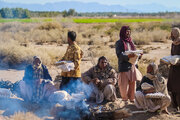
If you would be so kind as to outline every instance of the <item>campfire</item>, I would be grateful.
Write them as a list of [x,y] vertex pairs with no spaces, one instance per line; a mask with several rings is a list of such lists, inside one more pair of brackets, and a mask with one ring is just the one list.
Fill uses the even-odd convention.
[[[51,110],[51,115],[54,116],[55,120],[66,119],[74,120],[78,119],[76,120],[114,120],[119,119],[126,118],[132,115],[128,109],[124,109],[118,108],[120,109],[112,110],[111,108],[109,111],[107,107],[106,109],[106,104],[102,105],[97,105],[94,103],[85,104],[87,103],[84,104],[88,105],[87,109],[83,109],[79,106],[76,106],[75,109],[70,109],[60,104],[56,104]],[[81,104],[80,102],[79,104]]]
[[[55,106],[47,108],[50,109],[50,113],[54,118],[55,119],[60,120],[58,119],[77,120],[104,120],[115,119],[113,120],[124,118],[131,116],[130,112],[126,109],[121,109],[121,105],[119,108],[113,108],[107,107],[107,104],[98,105],[95,103],[91,103],[87,102],[87,94],[86,94],[83,92],[69,94],[65,91],[57,91],[48,99],[51,99],[52,103],[50,104]],[[25,108],[36,112],[39,109],[44,109],[40,107],[40,108],[36,105],[25,104],[22,99],[21,102],[19,105],[20,106],[23,108]],[[1,82],[4,86],[4,88],[2,88],[1,87],[3,96],[9,96],[9,93],[14,94],[13,93],[13,87],[6,86],[8,85],[3,82],[5,81]],[[83,85],[78,83],[78,88],[84,88],[84,86]],[[110,103],[115,105],[109,105],[110,106],[119,106],[117,105],[121,103],[117,103],[115,104],[113,103],[114,102]],[[7,98],[11,99],[13,98],[9,97]],[[8,87],[9,89],[4,89]],[[7,95],[3,95],[6,93],[7,93]],[[49,104],[45,103],[48,104],[44,106],[46,106]],[[13,86],[12,83],[11,86]],[[85,87],[86,89],[88,88],[86,87]]]

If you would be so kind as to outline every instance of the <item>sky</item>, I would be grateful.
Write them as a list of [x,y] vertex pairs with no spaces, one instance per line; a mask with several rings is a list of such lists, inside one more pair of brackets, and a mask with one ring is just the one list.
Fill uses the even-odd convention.
[[[162,5],[168,7],[175,7],[180,8],[180,0],[68,0],[69,1],[73,1],[88,2],[95,2],[103,4],[112,5],[112,4],[121,5],[130,5],[145,4],[150,4],[154,3]],[[48,2],[49,2],[53,3],[51,2],[67,1],[67,0],[0,0],[3,1],[11,3],[37,3],[44,4]]]

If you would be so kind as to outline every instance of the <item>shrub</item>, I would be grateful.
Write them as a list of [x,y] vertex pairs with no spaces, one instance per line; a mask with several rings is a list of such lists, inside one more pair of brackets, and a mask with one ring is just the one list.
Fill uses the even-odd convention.
[[32,59],[34,55],[40,56],[44,64],[49,65],[53,64],[62,57],[62,50],[59,50],[59,48],[50,47],[42,46],[29,46],[27,47],[21,46],[16,42],[12,41],[8,41],[8,42],[1,43],[0,50],[0,55],[1,65],[9,67],[16,67],[17,65],[28,64],[32,63]]
[[56,22],[49,22],[45,23],[41,24],[43,25],[38,26],[38,29],[43,30],[48,30],[49,31],[50,30],[57,29],[61,30],[62,28],[60,24]]

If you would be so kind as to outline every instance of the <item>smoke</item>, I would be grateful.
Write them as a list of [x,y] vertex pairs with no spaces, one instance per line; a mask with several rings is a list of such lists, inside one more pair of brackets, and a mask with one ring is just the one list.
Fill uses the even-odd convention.
[[[59,111],[58,110],[56,116],[63,118],[73,119],[80,119],[84,117],[84,116],[88,116],[90,113],[89,109],[89,105],[86,102],[86,100],[90,97],[92,90],[90,86],[86,84],[79,80],[75,81],[71,81],[66,87],[64,92],[63,90],[59,90],[54,92],[49,92],[51,93],[48,99],[43,100],[39,103],[26,103],[28,102],[21,99],[17,98],[22,96],[21,95],[19,89],[19,82],[14,83],[14,84],[8,81],[0,81],[1,85],[0,87],[4,87],[5,88],[10,89],[13,94],[13,96],[15,96],[14,94],[18,95],[18,97],[12,98],[6,98],[0,99],[0,109],[6,110],[5,111],[3,115],[4,115],[8,116],[18,112],[24,112],[31,111],[37,115],[37,116],[42,117],[46,115],[47,116],[48,115],[49,117],[50,110],[52,107],[53,106],[57,104],[57,103],[62,105],[64,109]],[[67,92],[65,91],[67,91],[71,91],[70,94]],[[48,92],[50,91],[46,91],[44,92]]]
[[60,118],[68,119],[72,120],[81,119],[84,117],[90,115],[89,106],[86,102],[87,99],[89,98],[92,91],[92,90],[89,85],[86,84],[79,80],[74,81],[73,79],[64,89],[66,91],[57,91],[49,98],[55,103],[59,103],[59,104],[63,106],[63,109],[57,110],[56,111],[55,116],[58,116]]
[[87,84],[86,84],[80,80],[72,80],[66,85],[67,86],[62,89],[68,92],[68,93],[72,95],[72,94],[83,93],[85,94],[87,98],[89,97],[92,91],[91,87]]
[[[13,84],[13,83],[9,81],[5,81],[1,80],[0,83],[0,110],[4,111],[2,115],[10,117],[10,116],[15,114],[16,113],[25,113],[30,111],[34,113],[35,114],[40,117],[49,115],[49,111],[51,108],[51,106],[43,101],[44,103],[37,104],[33,103],[28,103],[30,102],[24,101],[21,97],[20,99],[21,95],[19,89],[19,81]],[[47,105],[44,105],[45,104]]]
[[0,109],[4,111],[3,115],[5,116],[9,116],[15,114],[13,113],[22,112],[27,112],[27,109],[22,107],[21,105],[23,104],[23,100],[14,98],[5,98],[1,97],[0,100]]

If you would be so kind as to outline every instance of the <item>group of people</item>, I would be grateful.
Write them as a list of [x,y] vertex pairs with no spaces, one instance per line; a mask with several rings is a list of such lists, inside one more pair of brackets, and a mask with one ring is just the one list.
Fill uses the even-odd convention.
[[[91,87],[91,93],[88,100],[95,102],[99,104],[105,101],[115,101],[117,98],[115,85],[118,83],[120,93],[122,100],[126,103],[130,102],[135,104],[137,108],[145,110],[152,112],[159,110],[164,111],[168,113],[167,107],[171,104],[171,98],[174,106],[177,110],[180,106],[180,88],[178,85],[180,77],[180,65],[171,66],[168,80],[162,77],[158,70],[158,66],[154,63],[149,64],[147,68],[147,74],[144,76],[142,76],[138,69],[137,65],[130,62],[131,59],[137,56],[136,53],[124,54],[125,51],[135,51],[136,47],[133,42],[131,38],[131,30],[129,26],[123,26],[121,29],[119,34],[120,38],[115,44],[116,48],[116,53],[118,60],[118,72],[116,72],[110,64],[107,58],[103,56],[99,58],[96,66],[94,66],[84,73],[81,74],[80,67],[81,60],[83,56],[83,52],[76,42],[76,33],[73,31],[69,31],[67,35],[69,45],[64,56],[63,56],[61,60],[70,61],[74,62],[74,70],[66,72],[61,73],[62,80],[58,90],[65,90],[68,88],[69,84],[75,81],[80,81],[87,84]],[[43,65],[41,60],[39,57],[35,56],[33,60],[33,64],[28,66],[25,71],[24,77],[20,84],[21,95],[24,99],[28,101],[39,102],[43,99],[48,100],[48,97],[56,90],[53,84],[52,79],[45,65]],[[180,55],[180,32],[179,28],[173,28],[171,33],[171,37],[173,41],[171,51],[171,55]],[[147,97],[147,95],[152,95],[149,93],[160,93],[159,97],[152,97]],[[74,88],[69,90],[68,89],[69,94],[75,92]],[[136,81],[141,81],[139,85],[136,90]],[[168,94],[168,90],[172,93],[172,97]],[[141,54],[139,58],[143,55]]]

